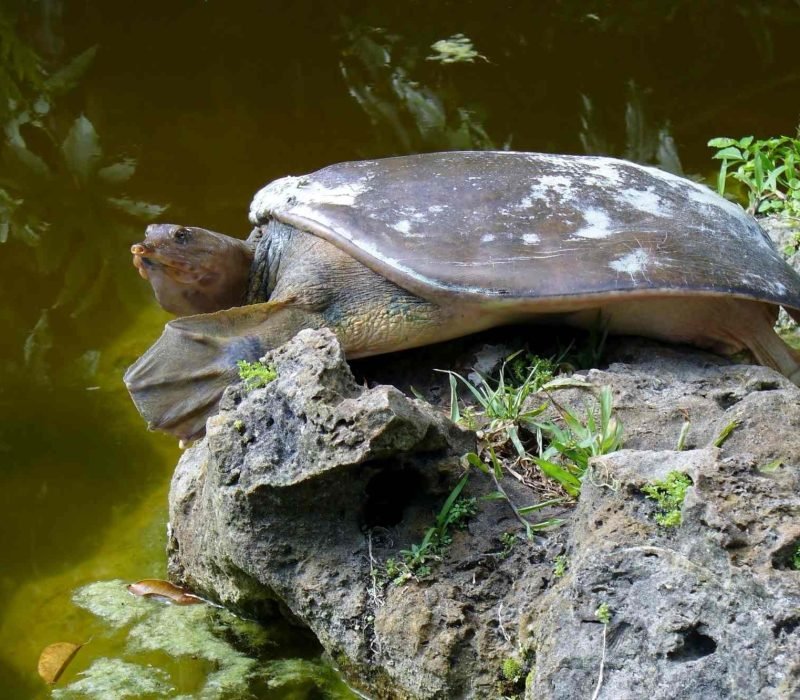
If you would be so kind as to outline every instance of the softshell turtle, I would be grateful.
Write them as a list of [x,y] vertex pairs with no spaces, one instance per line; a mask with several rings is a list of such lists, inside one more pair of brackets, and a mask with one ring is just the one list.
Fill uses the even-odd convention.
[[351,359],[451,339],[498,325],[550,319],[582,327],[597,324],[599,314],[611,332],[689,343],[726,354],[748,349],[758,362],[773,367],[800,385],[800,356],[772,331],[779,305],[800,320],[800,279],[778,254],[756,222],[740,208],[697,183],[655,169],[609,158],[498,152],[447,152],[336,164],[306,176],[279,178],[254,197],[249,218],[257,227],[246,242],[196,228],[161,224],[150,228],[146,240],[132,248],[137,268],[152,281],[163,306],[185,316],[168,323],[160,339],[126,372],[125,381],[136,405],[151,427],[188,439],[202,434],[206,418],[214,412],[223,389],[237,378],[236,360],[254,360],[305,328],[331,327]]

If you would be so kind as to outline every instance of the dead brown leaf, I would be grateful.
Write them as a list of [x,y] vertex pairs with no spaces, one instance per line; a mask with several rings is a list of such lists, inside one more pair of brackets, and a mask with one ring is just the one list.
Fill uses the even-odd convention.
[[38,673],[45,682],[49,684],[54,684],[58,679],[83,645],[67,642],[59,642],[47,646],[41,653],[38,662]]
[[178,605],[188,605],[202,603],[206,602],[203,599],[189,592],[185,589],[170,582],[165,580],[155,579],[144,579],[128,586],[128,591],[135,595],[146,597],[153,597],[170,601]]

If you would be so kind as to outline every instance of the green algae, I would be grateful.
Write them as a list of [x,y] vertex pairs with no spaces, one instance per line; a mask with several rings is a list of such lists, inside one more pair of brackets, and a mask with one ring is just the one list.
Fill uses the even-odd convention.
[[[75,675],[69,684],[54,691],[54,697],[69,699],[82,697],[120,699],[132,697],[215,700],[261,697],[253,691],[280,692],[280,697],[304,697],[306,692],[322,692],[326,698],[346,700],[354,697],[332,669],[317,659],[270,659],[291,650],[277,628],[267,629],[255,622],[243,619],[224,609],[211,605],[179,606],[130,594],[124,581],[114,580],[88,584],[74,593],[73,602],[99,619],[101,626],[93,642],[83,652],[89,666]],[[92,647],[105,648],[110,639],[121,658],[109,659],[107,654],[91,660]]]
[[168,674],[160,669],[110,658],[99,658],[86,670],[81,673],[81,678],[64,688],[57,688],[52,691],[52,697],[58,700],[69,700],[81,698],[102,698],[106,700],[123,700],[150,695],[158,697],[168,697],[172,690]]

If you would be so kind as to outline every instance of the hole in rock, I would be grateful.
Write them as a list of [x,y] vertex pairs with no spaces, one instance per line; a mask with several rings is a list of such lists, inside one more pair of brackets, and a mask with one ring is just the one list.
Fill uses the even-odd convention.
[[774,569],[782,570],[799,571],[798,564],[800,561],[800,538],[797,538],[777,549],[772,557],[772,565]]
[[418,471],[408,468],[401,468],[387,464],[366,484],[366,498],[363,509],[363,524],[366,528],[383,527],[391,527],[401,522],[406,508],[419,494],[424,492],[424,480]]
[[790,618],[782,620],[773,625],[773,634],[776,639],[782,635],[790,636],[800,625],[800,617],[790,617]]
[[700,632],[698,626],[693,628],[679,632],[682,638],[678,641],[678,646],[667,654],[668,658],[673,661],[682,662],[693,661],[712,654],[716,651],[717,645],[714,639],[707,635]]

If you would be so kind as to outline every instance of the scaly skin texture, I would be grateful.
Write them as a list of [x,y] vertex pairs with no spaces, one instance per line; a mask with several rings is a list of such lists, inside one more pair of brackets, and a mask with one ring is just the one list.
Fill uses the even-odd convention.
[[[497,316],[476,305],[453,304],[446,308],[409,293],[368,268],[325,240],[274,222],[271,227],[276,234],[282,234],[283,244],[279,253],[280,259],[274,274],[275,281],[269,298],[272,303],[285,303],[287,308],[300,309],[317,316],[319,326],[327,326],[336,333],[350,359],[420,346],[479,331],[498,324]],[[291,337],[300,329],[289,326],[281,335]],[[258,334],[265,344],[275,348],[275,343],[264,334]]]

